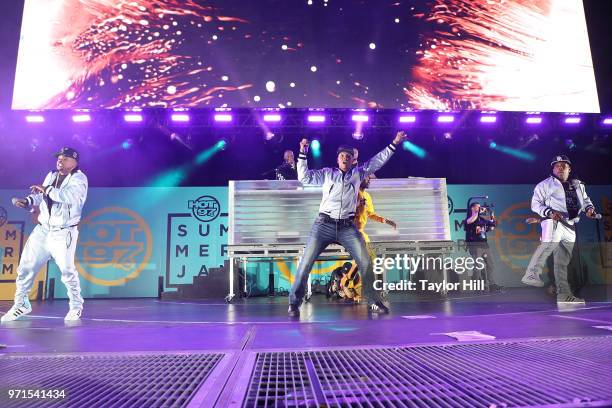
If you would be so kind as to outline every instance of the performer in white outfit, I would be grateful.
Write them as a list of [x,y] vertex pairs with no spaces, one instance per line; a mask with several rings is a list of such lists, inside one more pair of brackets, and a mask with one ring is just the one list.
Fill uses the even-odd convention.
[[551,163],[552,169],[552,175],[535,186],[530,209],[546,219],[541,221],[541,242],[531,258],[529,265],[521,281],[525,284],[540,287],[544,286],[544,282],[540,279],[540,275],[548,257],[554,253],[554,270],[557,289],[557,303],[583,304],[584,300],[573,294],[568,283],[567,272],[576,239],[575,223],[579,221],[581,212],[585,213],[589,218],[596,218],[597,214],[582,182],[577,179],[570,179],[571,162],[567,156],[561,155],[555,157]]
[[77,226],[81,218],[81,212],[87,196],[88,180],[84,173],[78,169],[79,154],[73,148],[63,147],[57,155],[56,171],[49,172],[42,185],[30,186],[31,194],[22,199],[14,198],[12,203],[18,208],[31,208],[39,206],[40,212],[37,225],[28,239],[21,255],[16,282],[16,290],[13,307],[1,318],[2,322],[14,321],[32,311],[28,296],[38,270],[52,257],[61,271],[61,279],[67,289],[70,309],[64,320],[78,320],[81,316],[84,302],[82,298],[78,273],[74,261],[78,235]]

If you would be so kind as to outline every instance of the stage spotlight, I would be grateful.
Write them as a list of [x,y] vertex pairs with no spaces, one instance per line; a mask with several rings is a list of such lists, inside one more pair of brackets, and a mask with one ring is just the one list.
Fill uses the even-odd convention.
[[78,123],[90,122],[91,120],[91,116],[88,114],[76,114],[72,116],[72,118],[73,122]]
[[484,115],[480,117],[480,122],[482,123],[489,124],[496,123],[497,119],[497,117],[493,115]]
[[190,117],[188,114],[184,113],[173,113],[171,116],[172,121],[175,122],[181,122],[183,123],[188,122],[190,121]]
[[538,116],[530,116],[526,118],[525,123],[533,125],[542,123],[542,117]]
[[263,116],[263,120],[266,122],[280,122],[281,120],[282,119],[280,114],[266,114]]
[[272,132],[269,131],[265,133],[264,137],[266,141],[268,141],[272,140],[275,136],[276,135]]
[[566,140],[565,138],[565,144],[568,149],[571,150],[575,149],[576,146],[574,142],[571,138],[567,138]]
[[228,143],[226,139],[222,139],[217,141],[214,145],[203,151],[198,154],[194,160],[194,164],[197,166],[201,165],[205,163],[213,157],[218,152],[226,149]]
[[404,150],[408,151],[414,155],[421,159],[423,159],[427,156],[427,152],[422,148],[407,140],[405,141],[404,141],[402,145]]
[[454,116],[452,115],[439,115],[437,118],[437,122],[442,123],[450,123],[454,122]]
[[603,119],[602,124],[608,126],[612,125],[612,117],[608,117]]
[[214,118],[215,122],[222,122],[226,123],[228,122],[232,122],[233,118],[231,114],[225,113],[222,114],[220,113],[216,114],[215,113]]
[[124,120],[125,122],[134,123],[142,122],[143,120],[143,116],[140,114],[135,113],[132,113],[124,115]]
[[326,119],[325,115],[317,114],[312,114],[307,117],[307,121],[310,123],[323,123],[327,120]]
[[534,134],[531,135],[525,138],[522,138],[521,140],[521,144],[519,145],[519,149],[521,149],[525,148],[531,144],[539,140],[539,135],[534,133]]
[[174,132],[172,132],[169,136],[171,141],[178,143],[182,146],[189,150],[193,150],[193,149],[178,133]]
[[184,165],[174,168],[165,171],[159,174],[151,181],[149,185],[153,187],[175,187],[180,185],[187,177],[191,170],[190,164],[188,165]]
[[44,116],[40,115],[27,115],[25,118],[26,122],[31,123],[44,123],[45,121],[45,120]]
[[126,139],[126,140],[122,142],[121,147],[125,150],[127,150],[133,147],[134,143],[134,140],[130,138],[131,139]]
[[364,114],[356,114],[352,115],[352,121],[361,123],[368,122],[369,120],[369,116]]
[[489,143],[490,148],[495,150],[513,157],[520,160],[533,162],[536,158],[534,154],[517,149],[502,145],[498,145],[494,140]]
[[575,116],[570,116],[572,117],[567,117],[564,119],[564,123],[567,124],[580,124],[581,122],[581,117]]
[[319,141],[320,140],[315,139],[311,141],[310,146],[310,147],[312,151],[313,157],[317,158],[320,157],[321,153],[321,145]]
[[352,135],[353,139],[358,140],[362,140],[364,136],[364,135],[363,131],[359,131],[357,130],[352,133]]
[[452,140],[453,136],[452,133],[448,132],[444,132],[446,133],[443,133],[443,136],[445,140]]
[[406,124],[411,123],[415,123],[416,121],[416,116],[412,115],[403,115],[399,117],[399,123],[402,123]]

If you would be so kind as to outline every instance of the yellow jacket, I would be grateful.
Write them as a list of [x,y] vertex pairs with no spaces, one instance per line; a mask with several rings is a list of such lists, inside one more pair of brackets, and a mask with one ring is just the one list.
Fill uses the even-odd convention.
[[376,214],[370,194],[364,190],[360,190],[358,193],[358,197],[355,218],[355,223],[358,229],[363,236],[366,242],[371,242],[367,234],[364,231],[368,218],[373,220],[381,223],[385,223],[387,219]]

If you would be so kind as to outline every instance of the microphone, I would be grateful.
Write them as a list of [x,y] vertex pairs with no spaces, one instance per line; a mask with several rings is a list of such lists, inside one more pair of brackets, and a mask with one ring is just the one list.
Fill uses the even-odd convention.
[[[23,199],[15,198],[17,197],[13,197],[12,199],[11,197],[11,201],[14,206],[18,206],[16,205]],[[18,207],[21,208],[28,209],[29,205],[29,204],[26,199],[25,207]],[[30,212],[32,212],[34,211],[34,207],[31,207],[30,210]]]
[[595,214],[595,217],[594,218],[599,220],[602,219],[602,214]]

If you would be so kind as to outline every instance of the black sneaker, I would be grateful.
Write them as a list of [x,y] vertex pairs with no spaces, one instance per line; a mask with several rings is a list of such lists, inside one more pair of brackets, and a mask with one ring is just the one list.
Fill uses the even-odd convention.
[[504,287],[496,284],[493,284],[489,285],[489,292],[496,293],[503,293],[504,291]]
[[376,302],[369,305],[369,310],[371,313],[382,314],[388,314],[390,309],[389,306],[388,302],[378,301],[376,301]]
[[571,294],[558,294],[557,297],[557,304],[560,305],[565,305],[569,304],[574,305],[585,305],[585,300],[581,298],[575,296]]
[[290,304],[288,310],[288,315],[291,317],[299,317],[300,313],[299,308],[299,306],[295,304]]

